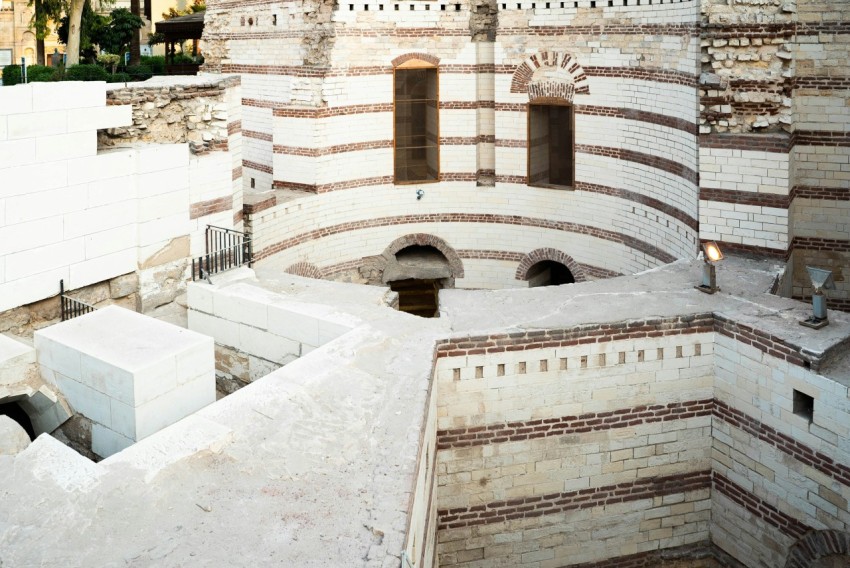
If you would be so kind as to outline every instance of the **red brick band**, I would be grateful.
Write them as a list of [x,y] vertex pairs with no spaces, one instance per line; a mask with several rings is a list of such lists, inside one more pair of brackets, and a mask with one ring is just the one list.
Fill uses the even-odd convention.
[[479,223],[527,226],[585,235],[621,244],[639,251],[664,263],[672,262],[676,258],[671,254],[634,237],[606,229],[569,222],[513,215],[480,214],[470,213],[435,213],[429,214],[383,217],[334,225],[300,234],[268,246],[255,254],[256,261],[297,245],[336,234],[365,229],[388,226],[417,223]]
[[304,191],[317,194],[326,192],[370,186],[385,185],[390,185],[394,183],[394,176],[377,176],[375,177],[363,178],[323,184],[308,184],[283,180],[273,180],[273,188],[278,189],[290,189]]
[[532,331],[484,336],[473,336],[445,339],[437,342],[435,357],[439,358],[529,350],[644,338],[697,333],[717,332],[757,349],[767,354],[795,365],[809,367],[816,371],[827,353],[802,352],[804,348],[745,324],[736,322],[720,314],[700,313],[684,316],[602,324],[588,324],[569,329]]
[[228,135],[234,135],[242,131],[242,126],[241,121],[235,121],[228,123],[227,127]]
[[838,201],[850,201],[850,188],[844,187],[825,187],[797,185],[792,190],[792,200],[796,198],[833,200]]
[[577,114],[612,117],[653,124],[682,131],[694,136],[698,136],[698,125],[694,122],[662,114],[622,107],[611,107],[587,105],[574,105],[575,113]]
[[770,426],[719,400],[715,400],[712,411],[714,416],[723,420],[729,424],[768,444],[807,466],[814,468],[823,474],[846,486],[850,487],[850,467],[840,463],[820,452],[776,430]]
[[234,181],[242,177],[242,170],[243,172],[242,166],[238,166],[232,169],[232,181]]
[[263,172],[268,174],[272,174],[273,170],[270,165],[262,164],[255,162],[243,159],[242,164],[243,168],[252,169]]
[[314,158],[323,156],[376,149],[384,149],[393,147],[393,140],[379,140],[330,146],[321,148],[310,148],[280,145],[276,144],[273,147],[274,154],[295,155]]
[[714,148],[783,153],[788,153],[794,145],[791,136],[783,134],[705,134],[699,136],[699,148]]
[[640,193],[618,188],[589,183],[581,181],[577,181],[574,186],[575,191],[585,191],[613,196],[649,207],[674,218],[696,232],[699,228],[699,224],[698,220],[672,205],[663,202],[659,200]]
[[576,144],[575,149],[576,153],[582,153],[603,156],[630,162],[638,163],[658,169],[682,178],[693,184],[698,183],[698,173],[694,170],[674,160],[627,149],[602,146],[598,146],[582,144]]
[[244,203],[243,210],[245,215],[252,215],[273,207],[276,205],[276,196],[271,196],[255,203]]
[[759,257],[764,257],[787,261],[791,251],[790,247],[786,249],[776,248],[772,248],[720,240],[715,240],[718,244],[722,245],[722,249],[741,254]]
[[544,438],[563,435],[605,431],[654,423],[712,415],[713,399],[706,399],[671,403],[664,405],[645,405],[605,412],[588,413],[577,416],[567,416],[521,421],[517,421],[444,430],[437,431],[437,449],[452,449]]
[[273,140],[273,135],[270,133],[266,133],[250,130],[243,130],[242,133],[244,137],[249,138],[270,142]]
[[699,191],[699,199],[706,201],[768,207],[780,209],[788,209],[791,201],[791,196],[787,195],[751,192],[701,187]]
[[201,202],[194,203],[190,205],[190,219],[194,219],[220,212],[229,211],[233,208],[233,203],[232,196],[227,196]]
[[711,475],[713,489],[723,494],[736,503],[767,523],[773,526],[785,534],[796,538],[800,538],[813,528],[783,513],[773,506],[730,480],[718,472],[713,471]]
[[711,487],[711,470],[701,471],[639,479],[631,482],[586,489],[498,501],[472,506],[438,510],[438,530],[444,530],[506,522],[516,519],[531,518],[574,510],[591,508],[677,494],[681,494]]
[[792,241],[790,248],[793,250],[799,249],[806,250],[817,250],[839,252],[850,252],[850,239],[836,239],[809,237],[805,237],[795,236]]
[[[709,541],[706,542],[648,551],[596,561],[564,565],[558,568],[662,568],[666,566],[672,566],[671,562],[684,562],[681,566],[701,565],[708,566],[717,566],[717,568],[748,568],[733,558],[727,553]],[[713,559],[716,564],[704,564],[708,559]]]

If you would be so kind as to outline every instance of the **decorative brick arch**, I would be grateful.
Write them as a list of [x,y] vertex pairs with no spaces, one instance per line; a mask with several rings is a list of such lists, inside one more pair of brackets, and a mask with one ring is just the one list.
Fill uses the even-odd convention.
[[456,252],[447,242],[440,238],[433,235],[420,233],[406,235],[395,240],[386,248],[382,254],[387,258],[394,257],[396,253],[410,246],[430,246],[438,250],[445,257],[448,262],[453,278],[460,278],[464,276],[464,269],[462,261]]
[[306,262],[299,262],[289,266],[289,267],[285,269],[285,273],[291,274],[299,276],[317,279],[322,279],[323,275],[321,269],[312,263]]
[[850,562],[850,533],[836,530],[815,530],[808,533],[790,547],[785,568],[811,568],[816,560],[833,555],[846,555]]
[[587,280],[586,275],[584,270],[573,258],[559,250],[550,248],[541,248],[532,251],[523,257],[520,262],[516,271],[515,279],[524,281],[528,279],[528,272],[531,267],[542,261],[552,261],[560,263],[566,266],[573,275],[575,282],[583,282]]
[[[565,70],[571,77],[575,94],[589,94],[589,85],[583,69],[576,59],[567,52],[544,51],[529,57],[514,70],[510,91],[512,93],[529,93],[529,85],[536,70],[542,67],[558,67]],[[553,87],[544,87],[551,90]]]
[[392,66],[395,68],[410,60],[419,60],[438,66],[440,61],[439,57],[423,53],[409,53],[397,57],[392,60]]

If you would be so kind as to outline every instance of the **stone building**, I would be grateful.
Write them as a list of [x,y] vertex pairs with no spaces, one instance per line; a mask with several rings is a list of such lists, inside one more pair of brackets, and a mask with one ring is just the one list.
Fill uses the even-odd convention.
[[0,5],[0,69],[9,64],[20,64],[21,58],[25,58],[28,64],[34,64],[36,57],[36,38],[34,32],[28,27],[34,12],[26,0],[4,0]]
[[[207,76],[99,91],[89,84],[0,88],[0,100],[18,101],[15,113],[0,104],[0,142],[19,153],[0,155],[0,168],[15,184],[0,185],[0,231],[34,238],[0,240],[0,324],[17,338],[0,338],[0,402],[20,405],[40,431],[70,437],[81,423],[120,434],[95,464],[51,437],[0,439],[0,560],[11,565],[246,565],[402,567],[651,568],[831,568],[850,559],[850,315],[832,310],[828,327],[814,331],[797,323],[809,314],[804,266],[830,268],[837,280],[829,305],[847,310],[850,172],[847,2],[600,0],[494,2],[245,2],[210,0],[204,36]],[[138,338],[154,337],[162,325],[112,309],[35,332],[35,348],[19,344],[48,322],[59,278],[146,313],[182,302],[189,331],[214,338],[215,384],[231,394],[209,405],[165,404],[179,422],[130,421],[131,409],[108,413],[92,398],[121,402],[126,393],[104,377],[141,358],[166,371],[130,375],[179,385],[212,373],[208,341],[184,359],[178,347],[114,334],[131,347],[114,348],[106,321],[130,320]],[[204,253],[206,224],[250,235],[255,266],[203,277],[189,261]],[[696,251],[703,240],[717,240],[729,257],[717,267],[720,293],[694,291],[702,270]],[[98,120],[72,120],[72,104]],[[415,318],[402,310],[440,315]],[[137,419],[149,399],[134,405]]]

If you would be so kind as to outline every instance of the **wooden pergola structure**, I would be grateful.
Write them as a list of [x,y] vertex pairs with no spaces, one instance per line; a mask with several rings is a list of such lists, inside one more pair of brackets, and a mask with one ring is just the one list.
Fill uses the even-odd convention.
[[192,56],[198,56],[198,42],[203,36],[205,11],[161,21],[156,23],[156,31],[164,36],[166,51],[166,65],[168,74],[196,74],[200,65],[174,65],[173,60],[176,50],[176,45],[188,40],[193,40]]

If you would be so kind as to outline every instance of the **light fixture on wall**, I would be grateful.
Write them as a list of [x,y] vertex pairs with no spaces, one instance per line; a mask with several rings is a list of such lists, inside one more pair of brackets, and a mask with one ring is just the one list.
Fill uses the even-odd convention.
[[417,189],[416,192],[416,198],[417,200],[421,200],[425,193],[423,189]]
[[704,266],[703,267],[702,282],[699,286],[695,286],[696,289],[707,294],[713,294],[719,290],[716,281],[716,272],[715,263],[725,258],[716,242],[710,241],[703,243]]
[[823,290],[830,290],[835,289],[835,285],[832,272],[828,270],[820,269],[807,266],[806,269],[810,279],[814,291],[812,297],[813,311],[813,315],[805,320],[799,322],[800,324],[810,328],[819,329],[828,325],[827,301]]

